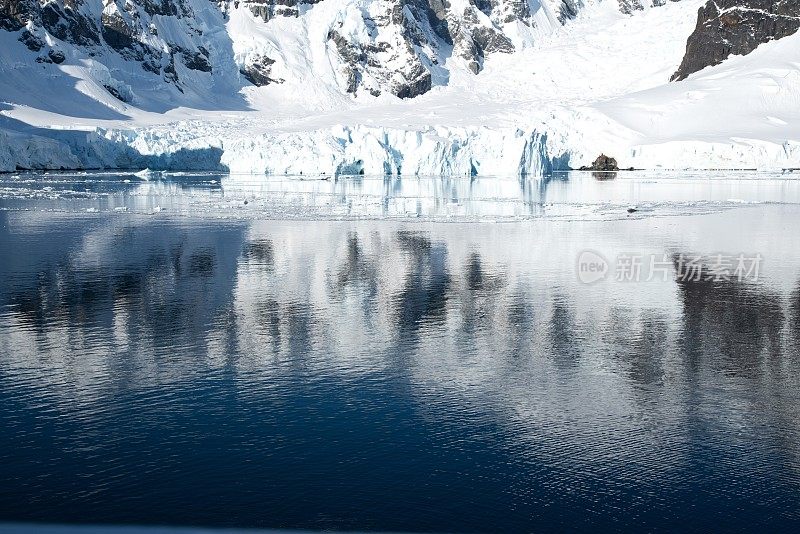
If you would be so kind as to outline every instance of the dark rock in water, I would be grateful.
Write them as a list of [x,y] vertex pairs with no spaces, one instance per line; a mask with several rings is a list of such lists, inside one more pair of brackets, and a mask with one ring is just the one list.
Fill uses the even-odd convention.
[[593,163],[591,166],[583,166],[578,170],[585,171],[615,172],[620,170],[616,159],[605,155],[606,154],[601,154]]
[[677,72],[672,76],[672,80],[683,80],[691,74],[710,66],[719,64],[732,55],[746,55],[755,50],[759,45],[794,34],[800,29],[800,0],[711,0],[699,10],[696,29],[688,39],[686,53]]

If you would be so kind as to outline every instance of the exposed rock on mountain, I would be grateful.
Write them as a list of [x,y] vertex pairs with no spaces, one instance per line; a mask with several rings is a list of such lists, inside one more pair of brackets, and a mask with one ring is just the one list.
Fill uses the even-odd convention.
[[429,91],[436,81],[447,80],[441,65],[450,57],[460,58],[472,72],[477,74],[482,70],[485,57],[493,53],[507,53],[516,49],[515,44],[506,32],[509,25],[520,25],[529,29],[533,23],[530,3],[510,0],[463,0],[459,2],[447,2],[443,0],[396,0],[372,2],[362,9],[361,18],[344,17],[329,30],[328,39],[342,61],[342,79],[346,92],[357,94],[363,90],[375,95],[387,90],[402,98],[411,98]]
[[345,92],[356,94],[363,90],[375,95],[388,91],[402,98],[412,98],[430,90],[433,84],[433,73],[440,61],[440,42],[435,38],[436,26],[427,15],[432,13],[421,13],[398,3],[393,4],[377,2],[370,5],[357,20],[351,18],[338,21],[329,31],[327,36],[330,49],[334,50],[341,63],[339,70],[343,81]]
[[[0,0],[0,29],[19,33],[18,40],[36,54],[35,61],[58,63],[73,57],[88,57],[109,67],[112,54],[161,79],[181,93],[195,90],[190,85],[209,82],[192,76],[192,72],[228,77],[225,83],[232,86],[276,84],[296,77],[299,69],[333,68],[337,90],[354,95],[390,93],[402,98],[413,98],[449,81],[450,70],[461,65],[476,75],[483,70],[487,56],[511,52],[532,45],[536,38],[573,19],[591,0]],[[668,0],[607,0],[618,3],[625,13],[664,3]],[[311,57],[322,38],[326,54]],[[59,42],[77,48],[76,53],[67,54]],[[115,68],[136,77],[136,67]]]
[[[81,48],[89,56],[100,59],[110,50],[127,61],[138,63],[144,71],[157,75],[183,92],[182,68],[211,74],[222,60],[234,60],[238,65],[229,71],[241,73],[244,79],[258,86],[283,81],[271,71],[281,67],[281,54],[262,51],[232,57],[232,50],[216,58],[207,34],[216,34],[230,45],[232,39],[248,40],[254,37],[246,35],[224,37],[226,21],[237,11],[246,10],[263,25],[278,23],[276,19],[305,17],[310,10],[324,6],[332,16],[328,22],[327,41],[338,58],[339,83],[344,92],[379,94],[387,91],[403,98],[410,98],[425,93],[438,83],[446,83],[447,75],[440,66],[451,57],[461,58],[472,72],[479,73],[488,54],[514,51],[516,46],[508,32],[520,38],[519,24],[525,29],[534,26],[532,4],[539,10],[548,9],[545,5],[516,0],[378,0],[362,2],[338,2],[318,0],[0,0],[0,29],[20,33],[19,40],[31,51],[44,54],[38,60],[49,58],[46,35]],[[575,16],[580,0],[560,0],[563,17]]]
[[[35,61],[61,63],[66,59],[64,52],[47,44],[53,40],[72,45],[88,56],[100,59],[112,50],[125,60],[138,63],[144,71],[163,76],[164,81],[173,84],[181,91],[181,77],[175,67],[176,58],[186,69],[210,73],[213,69],[213,62],[204,33],[208,28],[207,20],[198,17],[190,0],[0,0],[0,28],[10,31],[21,31],[19,39],[29,50],[43,53]],[[218,23],[223,23],[222,15],[218,13]]]
[[30,31],[26,30],[20,34],[19,41],[25,45],[29,50],[34,52],[38,52],[43,49],[47,45],[44,41],[33,34]]
[[100,43],[96,21],[81,10],[83,0],[65,0],[61,6],[56,2],[47,3],[42,6],[41,17],[42,24],[49,33],[58,39],[71,42],[78,45],[87,46],[97,45]]
[[0,0],[0,28],[10,31],[18,31],[25,27],[28,21],[35,20],[39,10],[38,0]]
[[575,18],[579,10],[583,5],[583,0],[561,0],[561,3],[558,7],[558,19],[564,25],[566,21]]
[[276,17],[298,17],[302,7],[318,3],[323,0],[235,0],[232,2],[235,8],[241,4],[247,6],[255,15],[260,17],[266,22]]
[[268,85],[272,83],[282,83],[283,80],[273,78],[271,71],[275,61],[266,56],[257,56],[247,64],[241,67],[240,72],[248,81],[254,85],[259,87]]
[[673,2],[677,2],[681,0],[617,0],[620,7],[620,11],[626,14],[631,14],[636,11],[644,10],[647,7],[657,7],[665,5],[668,1]]
[[673,76],[672,80],[683,80],[691,74],[710,66],[717,65],[732,55],[745,55],[750,53],[761,44],[793,34],[800,30],[800,0],[711,0],[699,10],[696,29],[688,39],[686,54],[678,70]]

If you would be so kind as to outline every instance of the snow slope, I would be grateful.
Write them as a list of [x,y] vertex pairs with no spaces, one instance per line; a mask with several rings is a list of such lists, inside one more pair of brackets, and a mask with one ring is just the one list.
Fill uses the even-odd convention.
[[[188,72],[195,89],[182,99],[126,72],[124,65],[82,56],[76,49],[62,65],[32,63],[11,32],[0,31],[0,158],[0,169],[102,167],[229,170],[237,173],[308,174],[537,174],[589,164],[600,152],[615,156],[623,167],[691,169],[726,168],[800,168],[800,34],[763,45],[746,57],[734,57],[673,84],[668,81],[681,61],[702,0],[687,0],[623,15],[616,0],[585,0],[576,18],[562,25],[557,21],[559,1],[531,0],[535,25],[513,24],[504,30],[514,44],[515,52],[486,55],[477,76],[466,59],[445,53],[434,70],[432,89],[412,99],[401,99],[386,91],[376,97],[368,90],[392,86],[380,76],[403,69],[386,58],[384,69],[359,71],[364,89],[348,94],[339,55],[324,40],[333,26],[348,35],[348,43],[373,40],[351,9],[378,9],[368,0],[323,1],[296,17],[278,18],[265,22],[244,7],[233,8],[225,21],[233,65],[247,65],[259,57],[271,57],[269,76],[285,81],[257,87],[227,75]],[[108,83],[130,88],[135,97],[123,103],[104,89]],[[203,38],[213,40],[214,32],[206,31]]]

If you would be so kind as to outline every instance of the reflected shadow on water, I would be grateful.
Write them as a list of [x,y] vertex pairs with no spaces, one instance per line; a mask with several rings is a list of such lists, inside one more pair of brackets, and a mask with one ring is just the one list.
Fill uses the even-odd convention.
[[311,220],[344,218],[438,220],[458,221],[491,220],[505,221],[546,217],[571,220],[627,218],[629,206],[637,206],[638,211],[652,215],[703,213],[736,207],[744,203],[800,203],[800,182],[779,174],[738,173],[732,172],[684,174],[649,172],[602,173],[570,172],[538,177],[485,176],[461,177],[385,176],[307,177],[232,175],[174,173],[158,174],[145,181],[134,175],[95,174],[73,175],[0,175],[0,209],[16,210],[101,211],[125,210],[140,213],[176,213],[215,217],[296,219]]
[[[620,246],[697,247],[689,238],[729,219],[688,218],[667,230],[650,221],[551,225],[409,225],[404,223],[193,221],[146,217],[2,212],[0,248],[16,251],[0,264],[0,519],[60,522],[136,523],[412,531],[477,531],[600,526],[605,528],[660,527],[735,528],[796,522],[800,486],[800,386],[797,357],[799,287],[786,287],[776,278],[757,283],[668,281],[663,283],[581,285],[575,277],[574,260],[587,243],[610,256]],[[789,243],[782,262],[800,265]]]

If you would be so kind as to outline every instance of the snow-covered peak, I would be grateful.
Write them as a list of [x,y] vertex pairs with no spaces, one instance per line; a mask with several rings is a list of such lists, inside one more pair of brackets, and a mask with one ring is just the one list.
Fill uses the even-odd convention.
[[434,86],[447,84],[450,68],[464,68],[476,74],[482,70],[488,55],[511,52],[531,45],[539,34],[550,33],[558,21],[558,10],[554,9],[550,0],[449,0],[283,0],[238,0],[227,4],[224,9],[230,20],[229,32],[246,71],[254,63],[258,71],[265,58],[269,58],[270,80],[288,80],[303,64],[312,65],[318,77],[330,82],[345,93],[378,95],[387,92],[403,98],[418,96],[428,91]]
[[197,106],[199,102],[224,96],[234,98],[243,87],[287,83],[319,93],[365,97],[387,94],[409,99],[448,83],[453,70],[480,73],[491,56],[528,48],[578,15],[584,7],[604,2],[624,11],[642,7],[642,0],[0,0],[0,29],[16,34],[21,55],[26,48],[31,63],[77,65],[88,62],[100,64],[112,75],[97,81],[116,99],[142,106],[151,101]]

